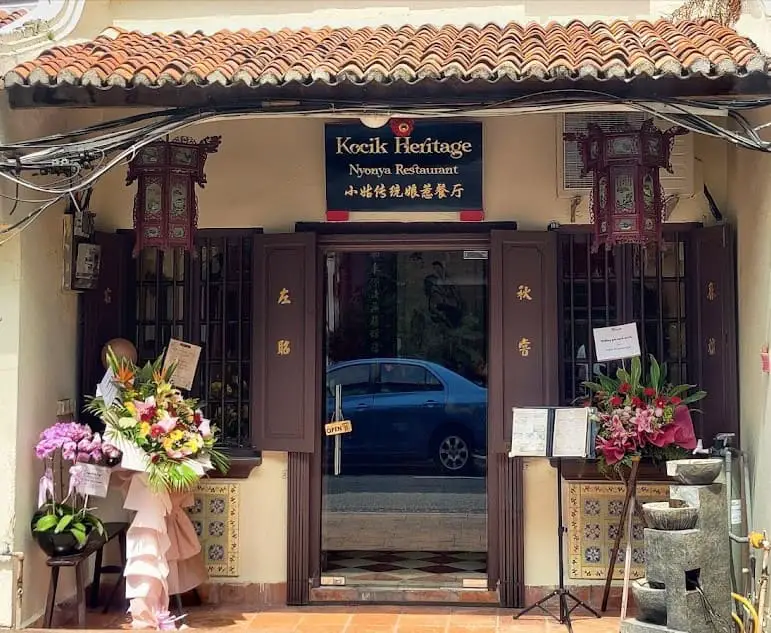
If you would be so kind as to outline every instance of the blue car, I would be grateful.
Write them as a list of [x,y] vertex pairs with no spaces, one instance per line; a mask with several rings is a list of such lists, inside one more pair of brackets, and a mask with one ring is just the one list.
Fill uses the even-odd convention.
[[468,472],[473,466],[473,455],[486,455],[487,389],[435,363],[408,359],[377,358],[343,362],[330,366],[327,371],[327,421],[332,419],[335,409],[335,386],[341,384],[343,417],[352,422],[352,432],[342,436],[342,464],[359,465],[422,463],[432,460],[443,474],[459,474]]

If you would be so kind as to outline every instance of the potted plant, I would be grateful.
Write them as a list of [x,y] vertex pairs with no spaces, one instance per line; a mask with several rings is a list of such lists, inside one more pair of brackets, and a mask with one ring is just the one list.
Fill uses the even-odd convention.
[[591,394],[589,401],[584,404],[596,408],[595,422],[597,426],[596,450],[601,471],[619,474],[631,466],[633,457],[646,458],[658,463],[689,456],[697,444],[689,406],[705,397],[707,392],[699,391],[692,392],[694,385],[674,385],[668,380],[666,364],[661,364],[651,355],[647,375],[643,376],[640,358],[632,359],[630,372],[623,368],[618,370],[615,379],[599,372],[596,382],[584,382]]
[[[33,537],[44,552],[50,556],[63,556],[75,554],[86,546],[90,538],[104,536],[104,527],[100,519],[93,514],[88,506],[88,496],[80,494],[84,473],[84,464],[101,464],[118,458],[118,449],[106,443],[86,425],[73,422],[61,422],[44,429],[35,448],[36,456],[45,463],[45,472],[40,481],[39,498],[39,507],[31,522]],[[59,457],[63,463],[70,463],[68,493],[58,500],[54,478],[54,461]]]

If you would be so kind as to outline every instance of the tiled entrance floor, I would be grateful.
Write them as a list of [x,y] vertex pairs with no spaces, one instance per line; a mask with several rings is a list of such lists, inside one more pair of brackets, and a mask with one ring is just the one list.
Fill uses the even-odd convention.
[[[313,607],[273,610],[255,613],[231,612],[218,609],[197,608],[188,610],[187,625],[192,629],[239,633],[258,631],[262,633],[556,633],[567,632],[566,628],[555,621],[539,616],[526,617],[521,620],[512,620],[513,611],[493,608],[396,607],[363,606],[359,607]],[[572,622],[575,633],[617,633],[619,625],[617,616],[598,619],[576,614]],[[88,630],[129,629],[128,619],[121,614],[89,614]],[[55,626],[63,628],[75,627],[73,622],[56,622]]]
[[486,553],[436,552],[382,552],[346,551],[344,552],[327,552],[324,576],[341,577],[345,578],[346,586],[361,585],[376,585],[380,587],[396,586],[401,587],[463,587],[463,579],[486,580]]

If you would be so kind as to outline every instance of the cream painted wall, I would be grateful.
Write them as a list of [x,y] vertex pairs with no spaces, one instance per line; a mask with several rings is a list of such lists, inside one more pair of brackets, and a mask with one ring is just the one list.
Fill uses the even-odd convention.
[[[296,221],[323,221],[325,208],[324,191],[323,121],[316,119],[261,119],[253,118],[202,125],[187,131],[196,138],[219,133],[224,138],[219,152],[207,159],[207,187],[199,193],[200,227],[229,227],[260,226],[269,232],[291,232]],[[484,120],[484,195],[487,220],[517,220],[522,229],[544,230],[550,221],[570,222],[569,201],[556,198],[556,118],[551,115],[493,118]],[[557,552],[552,531],[542,527],[555,524],[554,471],[542,461],[528,462],[525,479],[525,500],[526,584],[547,586],[556,582]],[[247,527],[256,516],[286,516],[286,455],[269,453],[264,463],[241,487],[241,534],[255,533]],[[286,523],[276,520],[263,524],[269,535],[242,539],[240,582],[273,582],[285,580]],[[124,187],[125,169],[118,169],[104,177],[95,190],[92,202],[101,229],[108,230],[131,227],[134,188]],[[709,139],[696,140],[697,171],[695,190],[700,191],[705,176],[719,205],[726,204],[726,146]],[[700,221],[707,208],[702,195],[683,200],[676,208],[672,221]],[[406,220],[406,215],[358,214],[356,220]],[[409,215],[410,220],[457,219],[457,214]],[[579,221],[587,222],[585,210]]]
[[464,24],[505,23],[510,21],[547,23],[553,21],[565,22],[577,18],[586,21],[615,19],[653,19],[667,15],[680,4],[680,0],[626,0],[622,3],[612,0],[519,0],[511,3],[491,0],[367,0],[320,0],[312,3],[307,0],[218,0],[216,14],[212,13],[211,1],[204,0],[188,0],[183,13],[179,11],[178,0],[89,0],[77,31],[72,37],[92,37],[109,25],[149,32],[172,32],[176,30],[210,32],[221,29],[260,28],[272,29],[332,26],[362,26],[440,23]]
[[[43,555],[32,541],[29,524],[37,499],[37,482],[42,473],[39,462],[34,458],[33,447],[41,430],[55,421],[57,399],[75,398],[77,298],[61,291],[62,243],[62,204],[48,210],[19,235],[12,238],[0,237],[0,407],[3,419],[4,439],[0,448],[0,478],[4,483],[0,497],[0,549],[7,547],[25,554],[23,623],[36,617],[43,611],[48,576]],[[4,141],[26,139],[50,133],[66,122],[62,112],[12,112],[3,102],[0,106],[0,124]],[[10,565],[0,564],[0,626],[10,626],[13,603]],[[4,197],[0,203],[0,224],[17,222],[38,206],[21,202],[9,216],[14,204]],[[63,578],[62,599],[73,593],[73,584],[70,578]],[[18,194],[23,198],[40,199],[46,195],[22,189]],[[13,187],[3,183],[1,191],[5,195],[14,195]]]
[[[727,210],[737,226],[739,321],[739,372],[740,380],[741,438],[742,448],[749,452],[752,464],[751,475],[754,490],[753,501],[753,529],[771,529],[771,490],[767,484],[771,479],[771,392],[769,375],[761,372],[759,356],[762,346],[771,343],[771,206],[771,156],[745,150],[731,149],[729,159],[729,201]],[[771,107],[752,116],[751,121],[755,126],[771,119]]]

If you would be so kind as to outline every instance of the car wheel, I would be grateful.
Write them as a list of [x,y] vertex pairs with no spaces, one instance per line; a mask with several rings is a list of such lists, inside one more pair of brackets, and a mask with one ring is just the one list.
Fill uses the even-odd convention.
[[441,471],[446,474],[458,474],[466,472],[471,467],[472,457],[472,453],[470,445],[467,439],[463,433],[453,430],[449,430],[438,435],[435,444],[435,460]]

